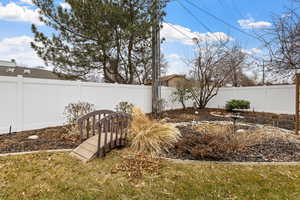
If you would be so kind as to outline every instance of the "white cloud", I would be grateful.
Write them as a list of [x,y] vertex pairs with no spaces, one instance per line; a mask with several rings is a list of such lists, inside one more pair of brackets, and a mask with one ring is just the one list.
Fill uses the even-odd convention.
[[170,54],[165,57],[168,59],[182,59],[182,56],[180,56],[177,54]]
[[32,42],[33,38],[26,36],[21,36],[19,37],[15,37],[7,38],[0,40],[0,60],[8,60],[14,59],[16,60],[18,64],[26,65],[30,67],[32,67],[44,65],[44,62],[38,57],[34,51],[30,46],[30,42]]
[[20,0],[21,3],[29,4],[30,5],[34,5],[32,1],[33,0]]
[[21,6],[14,3],[9,3],[5,5],[2,5],[0,2],[0,19],[6,20],[9,21],[17,21],[34,23],[38,25],[42,25],[43,23],[39,20],[39,16],[38,9],[33,10],[25,6]]
[[167,74],[184,74],[188,71],[188,67],[186,63],[184,62],[184,58],[181,56],[175,53],[173,53],[165,56],[165,57],[168,62],[168,66],[169,66],[167,70]]
[[269,22],[265,21],[256,21],[252,18],[248,18],[250,19],[242,19],[238,20],[238,22],[241,28],[244,29],[261,29],[270,27],[273,25]]
[[214,33],[209,32],[205,33],[195,32],[185,27],[178,25],[171,24],[167,23],[163,23],[163,27],[161,31],[161,36],[165,38],[167,42],[178,42],[187,45],[193,45],[194,43],[192,38],[197,38],[202,41],[215,42],[213,41],[222,40],[233,40],[231,37],[226,34],[222,32],[212,32]]
[[65,2],[61,3],[60,2],[60,6],[64,9],[71,9],[71,8],[70,4],[69,4]]
[[242,49],[242,53],[243,52],[250,55],[257,54],[262,54],[263,52],[261,49],[257,48],[253,48],[249,49]]

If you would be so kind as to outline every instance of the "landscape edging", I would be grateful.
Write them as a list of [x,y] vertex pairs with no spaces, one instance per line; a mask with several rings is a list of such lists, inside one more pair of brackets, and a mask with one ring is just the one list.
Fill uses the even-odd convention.
[[[213,161],[209,161],[189,160],[185,160],[162,157],[158,157],[160,158],[169,161],[173,163],[180,164],[191,164],[195,165],[206,164],[233,165],[300,165],[300,162],[231,162]],[[73,150],[74,149],[59,149],[55,150],[46,150],[34,151],[20,152],[10,153],[0,154],[0,157],[14,156],[18,155],[22,155],[38,153],[46,153],[65,152],[69,152]]]
[[0,157],[5,157],[9,156],[22,155],[30,154],[39,153],[47,153],[62,152],[68,152],[74,150],[72,149],[55,149],[53,150],[46,150],[32,151],[20,152],[8,153],[0,154]]
[[300,162],[238,162],[232,161],[234,162],[222,161],[208,161],[190,160],[186,160],[167,158],[161,158],[177,164],[194,164],[192,165],[208,164],[231,165],[300,165]]

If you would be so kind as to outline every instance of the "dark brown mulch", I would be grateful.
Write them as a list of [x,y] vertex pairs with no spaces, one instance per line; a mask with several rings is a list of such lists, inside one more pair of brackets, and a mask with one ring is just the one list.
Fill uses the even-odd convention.
[[[183,111],[182,109],[166,111],[161,114],[160,118],[168,118],[170,122],[184,122],[193,120],[200,121],[227,121],[232,120],[227,118],[214,116],[209,113],[214,112],[218,112],[228,114],[230,113],[222,109],[197,109],[189,108]],[[294,129],[294,115],[281,114],[281,115],[271,113],[253,112],[239,112],[245,118],[237,120],[240,122],[260,124],[266,125],[270,125],[290,130]],[[198,113],[197,115],[195,114],[196,110]]]
[[[77,147],[80,143],[79,137],[74,136],[70,136],[67,131],[66,127],[59,126],[61,127],[54,127],[36,130],[29,131],[25,131],[16,133],[0,135],[0,153],[24,152],[25,151],[50,150],[57,149],[71,149]],[[28,136],[32,136],[33,135],[37,135],[40,137],[36,140],[28,139]]]
[[[259,144],[248,146],[244,149],[240,151],[226,151],[225,149],[212,147],[205,142],[206,138],[200,133],[188,127],[184,126],[178,127],[182,135],[181,140],[175,144],[174,148],[170,149],[166,156],[172,158],[181,159],[210,161],[247,162],[285,162],[300,161],[300,144],[287,141],[284,141],[280,139],[270,139],[266,141],[263,141]],[[205,150],[204,154],[199,154],[204,152],[202,151]]]

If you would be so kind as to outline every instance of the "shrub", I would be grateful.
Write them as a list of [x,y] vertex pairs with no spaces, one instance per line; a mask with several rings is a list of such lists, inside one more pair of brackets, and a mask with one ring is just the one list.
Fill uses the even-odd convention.
[[134,107],[132,115],[133,119],[131,125],[131,132],[132,136],[131,141],[131,148],[135,151],[139,153],[143,152],[144,153],[149,153],[152,155],[156,155],[160,153],[165,150],[167,150],[175,144],[178,140],[180,136],[180,131],[171,124],[167,123],[161,121],[151,120],[138,108]]
[[76,123],[78,119],[79,118],[84,115],[89,113],[95,110],[94,107],[94,105],[86,102],[80,102],[76,103],[71,103],[66,106],[63,114],[64,114],[65,119],[68,126],[65,126],[67,133],[66,137],[68,137],[70,135],[79,135],[80,133],[78,125]]
[[226,110],[231,111],[235,109],[249,109],[250,107],[250,102],[246,100],[236,100],[235,99],[228,101],[226,104]]
[[66,106],[63,113],[65,117],[67,123],[72,125],[76,124],[77,119],[95,110],[94,108],[94,104],[91,104],[87,102],[80,102],[76,103],[71,103]]
[[173,102],[177,102],[181,103],[183,109],[186,109],[186,100],[187,102],[190,98],[191,100],[191,84],[188,83],[190,82],[185,81],[181,81],[176,85],[176,89],[172,94],[172,100]]
[[124,101],[125,102],[119,102],[119,103],[115,108],[116,112],[123,112],[128,114],[132,114],[132,109],[134,106],[134,105],[128,102]]

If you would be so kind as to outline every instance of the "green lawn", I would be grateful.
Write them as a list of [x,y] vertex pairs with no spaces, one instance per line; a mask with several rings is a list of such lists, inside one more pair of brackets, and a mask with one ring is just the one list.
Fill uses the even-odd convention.
[[121,160],[120,153],[114,152],[109,154],[105,160],[98,159],[86,164],[84,164],[65,153],[46,153],[0,158],[0,200],[21,199],[32,200],[36,199],[71,200],[80,199],[84,200],[127,199],[139,199],[144,200],[153,199],[157,200],[170,199],[184,199],[188,200],[197,199],[269,199],[300,199],[300,166],[246,166],[215,164],[200,164],[196,165],[176,164],[165,161],[163,162],[160,175],[147,175],[143,179],[136,181],[129,181],[123,173],[111,173],[112,168]]

